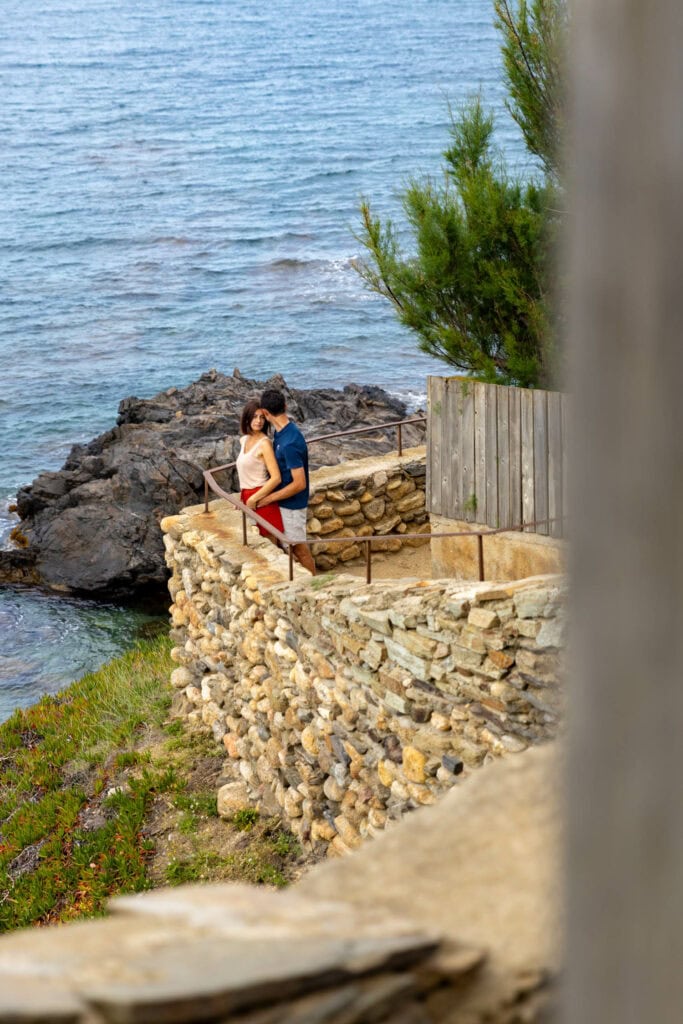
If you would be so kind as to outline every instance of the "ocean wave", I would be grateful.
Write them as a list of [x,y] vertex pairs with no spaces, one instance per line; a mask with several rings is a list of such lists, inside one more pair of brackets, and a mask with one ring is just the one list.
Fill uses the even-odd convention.
[[201,240],[185,236],[159,236],[149,240],[149,244],[154,245],[167,245],[181,247],[198,244],[205,244],[207,240]]
[[320,270],[331,273],[336,273],[353,268],[352,258],[345,256],[293,256],[289,257],[279,257],[253,267],[258,272],[276,272]]
[[[30,248],[32,254],[57,251],[68,251],[99,247],[130,246],[131,238],[123,236],[101,236],[90,235],[77,238],[57,239],[45,242],[35,241],[31,243]],[[7,252],[25,252],[27,247],[26,241],[6,243],[3,247]]]
[[412,414],[416,412],[425,410],[427,402],[427,394],[426,390],[414,390],[398,388],[387,389],[388,393],[393,397],[398,398],[406,404],[407,412]]

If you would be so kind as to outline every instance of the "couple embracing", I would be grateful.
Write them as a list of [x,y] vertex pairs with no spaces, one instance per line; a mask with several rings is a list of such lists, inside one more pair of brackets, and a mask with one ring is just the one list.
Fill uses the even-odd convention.
[[[269,389],[262,394],[260,400],[249,401],[242,411],[240,423],[240,453],[236,461],[242,501],[262,518],[281,531],[292,545],[294,555],[303,567],[315,575],[315,564],[306,540],[307,509],[309,494],[309,477],[307,444],[300,430],[287,416],[285,397],[279,390]],[[260,525],[259,532],[264,536],[271,536]],[[270,427],[274,430],[272,444],[268,435]]]

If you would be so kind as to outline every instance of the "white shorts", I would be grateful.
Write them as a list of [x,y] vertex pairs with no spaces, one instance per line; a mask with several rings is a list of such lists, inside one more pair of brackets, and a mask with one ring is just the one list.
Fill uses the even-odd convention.
[[307,523],[307,508],[295,509],[288,509],[280,506],[280,511],[282,516],[283,528],[285,536],[292,544],[307,543],[306,529]]

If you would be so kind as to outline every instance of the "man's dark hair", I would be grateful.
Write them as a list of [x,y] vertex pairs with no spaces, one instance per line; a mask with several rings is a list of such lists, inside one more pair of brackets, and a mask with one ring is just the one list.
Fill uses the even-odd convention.
[[284,413],[286,407],[284,394],[280,391],[276,389],[268,389],[261,394],[260,406],[273,416],[277,416]]

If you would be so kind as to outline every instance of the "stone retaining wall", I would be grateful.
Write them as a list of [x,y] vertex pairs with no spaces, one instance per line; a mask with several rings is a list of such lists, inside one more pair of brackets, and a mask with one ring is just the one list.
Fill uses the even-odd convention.
[[562,637],[562,585],[560,577],[543,577],[503,584],[465,584],[450,580],[416,582],[384,581],[367,586],[354,577],[329,575],[313,579],[297,566],[295,581],[286,581],[286,558],[267,541],[243,548],[239,516],[215,502],[210,516],[201,516],[199,507],[162,521],[171,580],[175,670],[171,681],[183,693],[189,721],[211,730],[228,754],[227,772],[235,781],[221,790],[220,809],[227,815],[248,801],[279,810],[305,846],[330,853],[344,853],[413,807],[434,802],[458,777],[493,756],[518,751],[555,734],[561,707],[557,660]]
[[429,517],[425,507],[425,448],[409,449],[402,457],[357,459],[347,465],[320,469],[311,474],[311,496],[309,502],[307,531],[311,539],[320,538],[312,547],[317,568],[324,571],[363,556],[362,546],[355,542],[344,544],[333,538],[368,537],[385,534],[395,534],[391,538],[373,543],[372,552],[397,551],[406,544],[417,547],[429,539],[401,541],[401,533],[430,533]]

